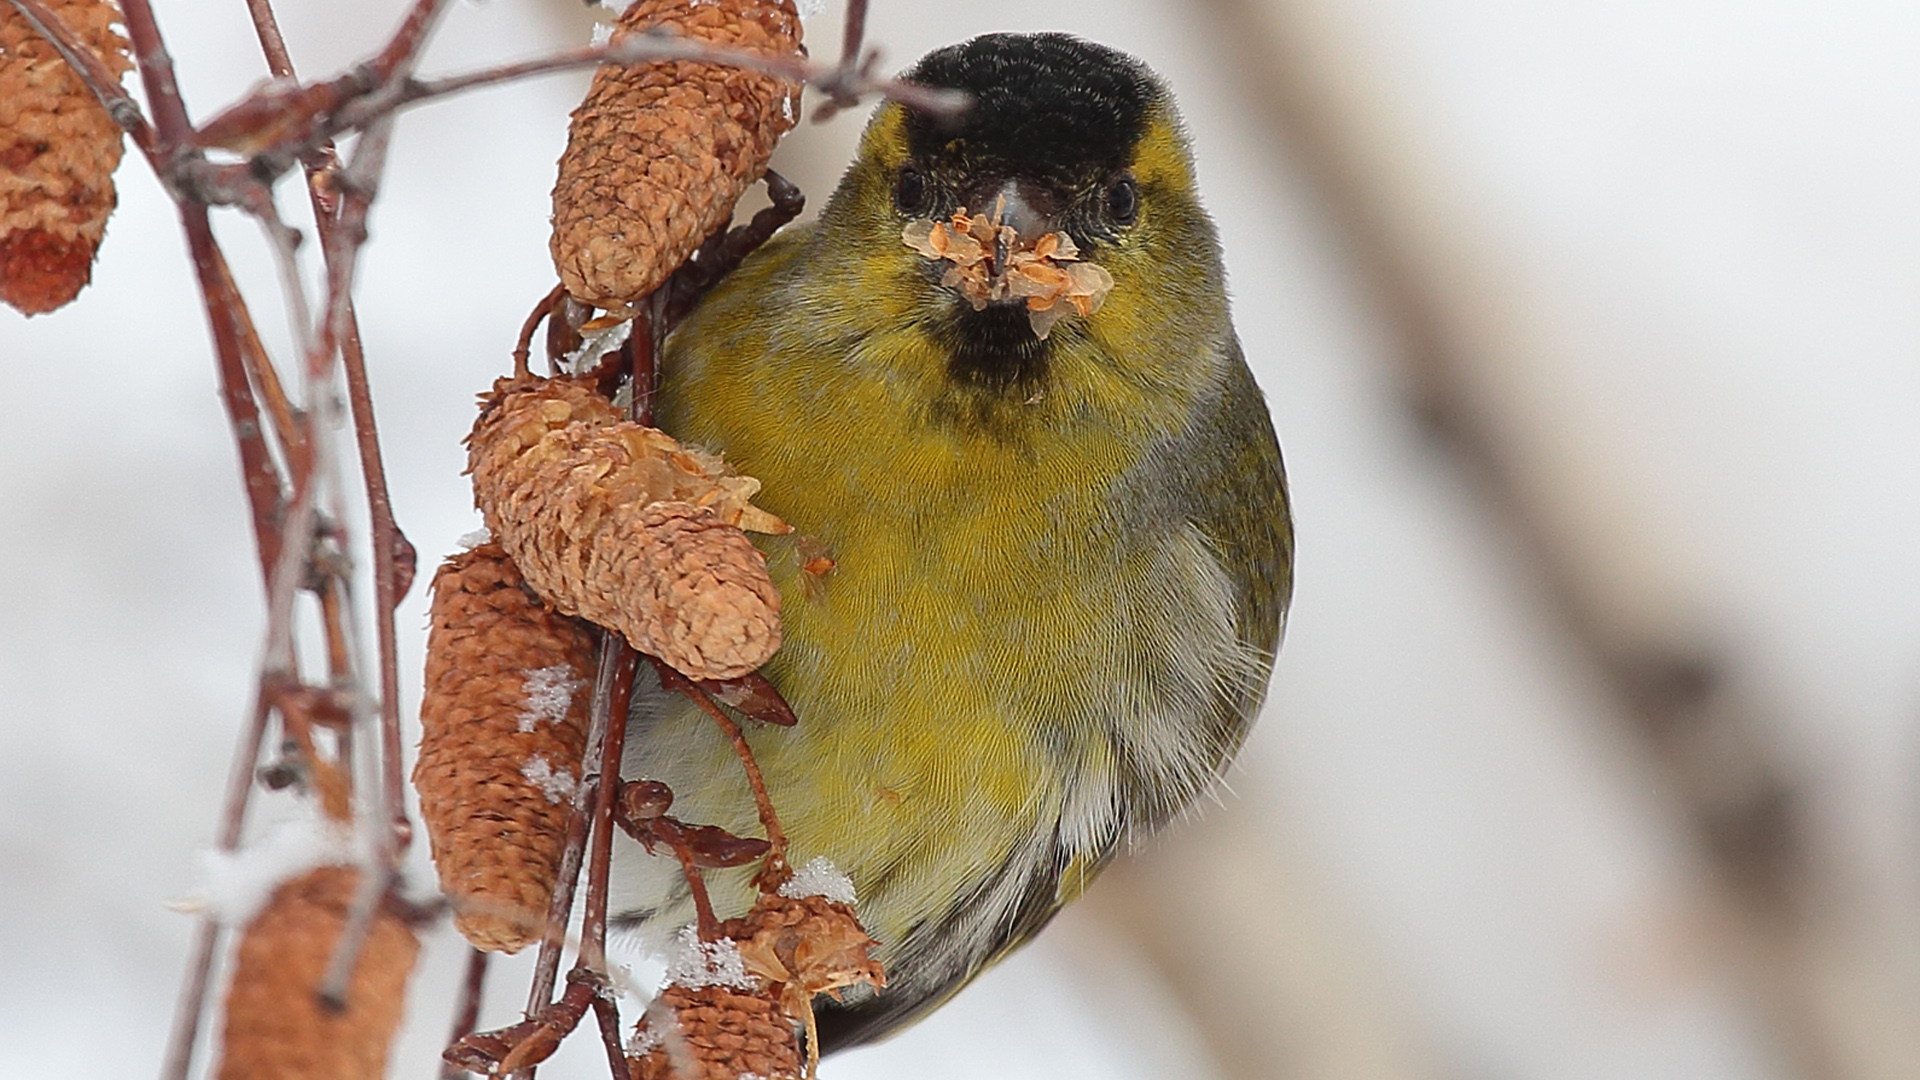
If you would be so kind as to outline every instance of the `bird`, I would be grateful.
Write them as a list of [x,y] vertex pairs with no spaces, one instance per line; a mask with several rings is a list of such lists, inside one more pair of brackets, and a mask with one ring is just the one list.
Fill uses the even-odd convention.
[[[972,104],[955,119],[884,101],[864,129],[857,155],[815,223],[785,228],[719,284],[664,343],[656,401],[659,425],[763,482],[757,502],[795,527],[790,537],[756,537],[783,600],[784,644],[762,670],[800,718],[794,727],[751,726],[747,736],[798,864],[822,856],[853,882],[858,914],[888,972],[885,988],[817,1002],[821,1052],[874,1041],[918,1020],[1041,929],[1123,848],[1173,820],[1220,777],[1262,706],[1292,593],[1293,539],[1285,472],[1272,423],[1232,325],[1219,239],[1199,198],[1189,141],[1169,89],[1143,62],[1070,34],[994,34],[932,51],[902,76],[907,82],[965,92]],[[681,818],[754,833],[754,803],[728,740],[680,695],[664,691],[643,664],[632,707],[622,775],[667,782]],[[936,222],[956,237],[977,216],[990,238],[1055,236],[1055,257],[1098,265],[1112,280],[1097,308],[1042,325],[1029,299],[974,287],[912,243]],[[676,860],[648,857],[622,839],[610,902],[612,926],[655,935],[691,921],[693,909]],[[709,872],[722,918],[752,903],[748,870]]]

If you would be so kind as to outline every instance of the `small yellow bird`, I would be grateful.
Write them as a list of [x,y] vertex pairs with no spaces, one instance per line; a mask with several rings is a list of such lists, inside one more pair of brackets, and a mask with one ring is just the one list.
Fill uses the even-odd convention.
[[[796,527],[795,537],[758,538],[784,599],[785,644],[764,670],[801,718],[794,728],[755,727],[748,735],[799,864],[822,855],[850,877],[889,978],[885,990],[819,1006],[822,1051],[876,1039],[922,1016],[1034,933],[1080,892],[1123,843],[1163,825],[1209,785],[1235,753],[1262,702],[1291,593],[1292,537],[1280,448],[1230,321],[1218,240],[1198,197],[1188,145],[1168,90],[1138,60],[1071,36],[993,34],[928,54],[905,78],[971,94],[972,109],[946,121],[887,102],[874,113],[853,163],[816,224],[783,232],[730,275],[668,340],[658,401],[660,425],[765,482],[759,503]],[[735,756],[708,719],[642,675],[623,773],[669,783],[679,817],[757,834],[752,800]],[[693,916],[677,863],[624,846],[616,865],[615,924],[672,930]],[[721,917],[743,912],[753,897],[744,869],[710,876]]]

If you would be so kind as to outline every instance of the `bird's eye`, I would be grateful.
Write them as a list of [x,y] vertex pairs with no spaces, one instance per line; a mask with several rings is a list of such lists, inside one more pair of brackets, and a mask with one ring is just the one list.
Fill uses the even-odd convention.
[[917,169],[910,165],[901,168],[897,174],[894,191],[894,199],[897,209],[904,213],[918,215],[926,212],[928,201],[928,186],[924,177]]
[[1107,211],[1110,221],[1118,225],[1130,225],[1136,220],[1138,209],[1138,191],[1136,181],[1130,176],[1124,176],[1111,185],[1107,193]]

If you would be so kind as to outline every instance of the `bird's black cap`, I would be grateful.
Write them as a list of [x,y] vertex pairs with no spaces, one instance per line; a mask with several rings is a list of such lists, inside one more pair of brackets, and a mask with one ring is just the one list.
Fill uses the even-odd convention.
[[1068,182],[1119,172],[1127,165],[1160,91],[1148,68],[1124,53],[1063,33],[1027,34],[989,34],[929,53],[904,76],[910,82],[968,92],[974,104],[956,120],[909,112],[906,135],[915,158],[951,163],[975,172],[985,169]]

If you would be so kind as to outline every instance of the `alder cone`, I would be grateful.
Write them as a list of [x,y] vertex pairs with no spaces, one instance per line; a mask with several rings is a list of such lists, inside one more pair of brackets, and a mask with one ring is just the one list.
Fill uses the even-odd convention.
[[642,1022],[641,1035],[646,1051],[628,1060],[633,1080],[736,1080],[747,1073],[769,1080],[795,1080],[803,1074],[793,1025],[776,999],[722,986],[685,987],[671,984],[661,990]]
[[[763,174],[777,141],[797,120],[800,85],[774,76],[721,65],[684,61],[666,61],[630,67],[605,65],[596,73],[587,97],[573,115],[555,189],[551,251],[562,283],[576,299],[605,308],[651,294],[709,235],[728,224],[737,199]],[[664,28],[711,44],[773,55],[803,55],[801,23],[791,0],[638,0],[621,16],[614,40],[651,28]]]
[[222,1058],[216,1074],[222,1080],[378,1080],[384,1073],[390,1043],[401,1017],[407,980],[418,953],[418,941],[405,920],[385,908],[377,913],[348,986],[345,1009],[336,1012],[322,1005],[316,996],[357,890],[360,871],[347,866],[319,867],[281,885],[261,913],[248,925],[239,945],[227,999]]
[[486,400],[468,443],[475,499],[490,529],[536,592],[557,610],[618,631],[636,648],[697,679],[726,679],[748,674],[770,658],[781,642],[780,599],[761,555],[740,529],[787,532],[786,524],[748,502],[759,482],[732,474],[718,459],[684,447],[659,431],[616,418],[618,412],[580,380],[501,380]]
[[[29,316],[53,311],[71,301],[90,279],[92,262],[117,198],[112,178],[122,156],[122,131],[59,54],[11,4],[0,2],[0,299]],[[46,7],[78,36],[117,78],[130,68],[126,41],[112,27],[122,16],[111,0],[46,0]]]
[[582,773],[595,646],[593,635],[584,625],[549,610],[528,587],[501,546],[486,544],[448,558],[434,576],[421,715],[423,734],[413,776],[442,891],[454,904],[454,925],[477,949],[511,953],[539,940],[561,860],[571,803],[569,787]]

